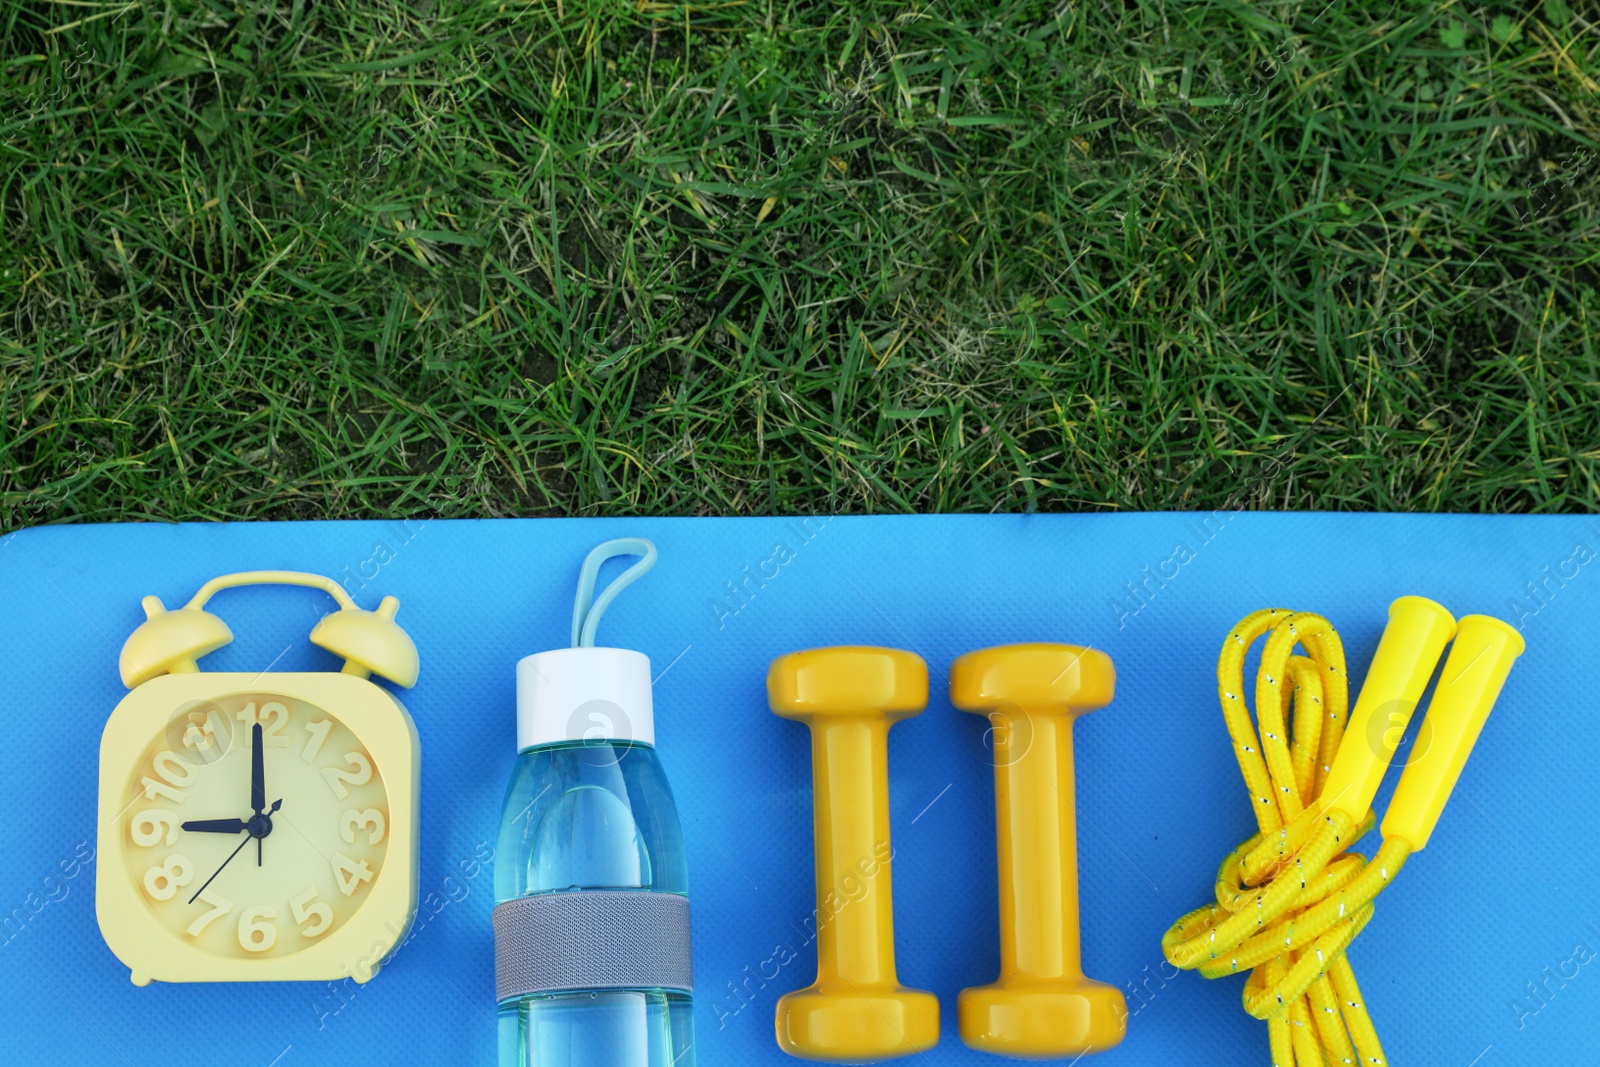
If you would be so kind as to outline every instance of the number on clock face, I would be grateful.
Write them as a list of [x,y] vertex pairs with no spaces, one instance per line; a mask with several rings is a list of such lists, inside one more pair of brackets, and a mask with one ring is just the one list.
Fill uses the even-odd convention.
[[352,751],[344,754],[349,769],[323,768],[322,774],[337,799],[343,800],[349,797],[348,785],[363,785],[371,779],[372,769],[370,762],[359,752]]
[[333,921],[332,909],[328,904],[315,901],[317,890],[314,885],[290,900],[290,904],[296,922],[306,924],[301,929],[302,935],[309,938],[317,937],[326,931]]
[[149,747],[130,781],[121,818],[127,838],[127,873],[145,903],[164,925],[190,942],[216,954],[247,959],[291,954],[318,942],[359,910],[382,871],[390,822],[386,787],[360,738],[331,713],[307,702],[271,693],[241,693],[185,709]]
[[184,931],[191,937],[199,937],[206,927],[232,910],[234,904],[209,888],[197,893],[197,899],[207,905],[209,909],[197,917]]
[[192,713],[188,718],[189,724],[183,733],[182,743],[185,749],[194,754],[193,762],[209,763],[225,754],[228,734],[226,725],[214,707],[202,712]]
[[258,713],[256,701],[251,701],[235,715],[248,729],[259,723],[263,728],[264,748],[281,748],[290,746],[290,740],[284,733],[284,727],[288,724],[289,715],[287,706],[279,701],[267,701],[262,703]]

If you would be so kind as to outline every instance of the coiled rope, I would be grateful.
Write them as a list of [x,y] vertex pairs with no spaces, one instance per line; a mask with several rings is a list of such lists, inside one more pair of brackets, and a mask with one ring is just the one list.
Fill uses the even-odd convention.
[[[1346,850],[1375,824],[1371,814],[1358,823],[1338,812],[1321,814],[1317,802],[1344,735],[1349,708],[1349,686],[1342,643],[1332,625],[1319,615],[1266,608],[1242,619],[1225,640],[1217,670],[1219,699],[1238,763],[1251,797],[1259,831],[1228,854],[1218,871],[1215,902],[1182,916],[1163,936],[1162,947],[1170,963],[1212,979],[1250,969],[1242,1000],[1247,1013],[1267,1021],[1273,1067],[1387,1062],[1345,950],[1373,916],[1373,900],[1405,863],[1411,849],[1402,841],[1386,840],[1371,861]],[[1244,659],[1252,643],[1267,634],[1256,682],[1255,704],[1259,733],[1244,700]]]

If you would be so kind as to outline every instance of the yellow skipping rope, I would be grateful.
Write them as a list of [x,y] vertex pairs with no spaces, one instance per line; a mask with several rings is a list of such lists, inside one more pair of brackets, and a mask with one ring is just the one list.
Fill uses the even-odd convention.
[[[1246,1012],[1267,1022],[1273,1067],[1322,1067],[1326,1064],[1388,1064],[1345,951],[1373,916],[1373,900],[1413,854],[1424,847],[1524,641],[1514,628],[1491,616],[1467,615],[1458,623],[1442,605],[1409,595],[1396,600],[1353,711],[1348,713],[1348,680],[1342,643],[1329,621],[1317,615],[1269,608],[1242,619],[1224,641],[1217,669],[1219,700],[1260,830],[1227,855],[1218,870],[1215,901],[1183,916],[1163,935],[1162,948],[1171,964],[1215,978],[1250,970],[1242,996]],[[1372,800],[1444,648],[1453,646],[1381,828],[1382,844],[1371,860],[1347,850],[1373,826]],[[1254,701],[1259,732],[1245,703],[1243,671],[1246,652],[1265,633]]]

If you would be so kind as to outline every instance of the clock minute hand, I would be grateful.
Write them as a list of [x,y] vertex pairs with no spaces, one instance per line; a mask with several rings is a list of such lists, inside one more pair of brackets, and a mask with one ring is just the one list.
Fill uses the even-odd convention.
[[264,783],[263,744],[263,733],[261,724],[257,721],[252,728],[252,760],[251,805],[255,815],[261,816],[266,806]]
[[245,831],[248,827],[247,821],[239,819],[213,819],[211,820],[196,820],[184,822],[180,828],[186,831],[209,833],[236,834]]

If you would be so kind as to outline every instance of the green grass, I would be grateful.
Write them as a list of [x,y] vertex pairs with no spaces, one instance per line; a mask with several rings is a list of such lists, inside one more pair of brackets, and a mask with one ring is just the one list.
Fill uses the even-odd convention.
[[1164,3],[1153,0],[875,2],[375,0],[363,3],[3,2],[0,25],[0,527],[62,521],[579,514],[1151,509],[1244,506],[1547,512],[1600,507],[1600,4]]

